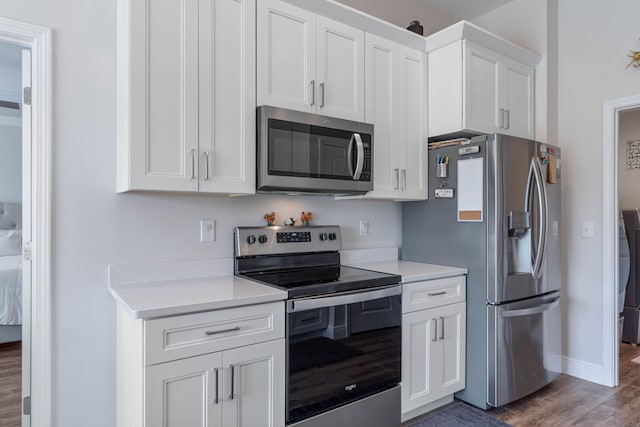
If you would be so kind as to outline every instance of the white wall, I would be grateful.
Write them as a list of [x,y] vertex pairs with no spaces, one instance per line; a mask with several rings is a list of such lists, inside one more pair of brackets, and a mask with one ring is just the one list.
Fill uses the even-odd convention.
[[403,28],[408,27],[411,21],[419,20],[424,29],[425,36],[436,32],[460,20],[453,17],[419,0],[403,0],[399,1],[379,0],[338,0],[339,2],[365,12],[371,15],[385,20]]
[[[24,0],[3,4],[0,16],[49,27],[53,29],[53,238],[52,256],[53,400],[53,425],[61,427],[113,427],[115,423],[115,303],[107,292],[107,264],[153,261],[202,259],[232,256],[232,226],[261,224],[264,212],[274,210],[282,216],[297,215],[303,210],[313,211],[319,224],[336,223],[344,227],[344,248],[399,246],[401,242],[400,205],[391,202],[337,201],[327,197],[278,197],[260,196],[229,199],[195,195],[157,194],[115,194],[116,142],[115,120],[116,116],[116,1]],[[218,219],[218,242],[199,244],[199,219]],[[369,219],[371,235],[361,240],[356,234],[359,219]]]
[[[21,192],[21,142],[20,111],[0,107],[0,202],[20,202],[22,197]],[[0,43],[0,100],[19,103],[21,83],[21,54],[20,49],[14,46]]]
[[627,112],[620,113],[619,122],[618,161],[618,187],[619,205],[620,209],[640,208],[640,169],[627,170],[627,141],[640,141],[640,109]]
[[[636,0],[620,0],[613,2],[573,0],[560,0],[558,4],[559,29],[558,64],[558,140],[563,149],[563,230],[565,269],[567,288],[567,305],[568,327],[564,350],[569,363],[575,363],[584,377],[591,372],[595,378],[602,365],[603,328],[602,303],[603,288],[602,277],[602,120],[603,102],[640,94],[640,73],[633,69],[625,69],[628,62],[626,55],[630,49],[639,50],[637,18],[640,14],[640,3]],[[580,223],[585,220],[593,220],[595,224],[595,239],[580,238]]]
[[21,127],[17,126],[8,126],[0,123],[0,202],[21,202],[22,196],[21,192],[22,188],[21,184],[22,180],[21,155]]

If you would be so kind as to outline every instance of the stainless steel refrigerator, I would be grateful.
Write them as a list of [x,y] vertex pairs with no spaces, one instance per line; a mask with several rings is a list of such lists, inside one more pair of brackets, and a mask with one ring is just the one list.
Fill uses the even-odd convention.
[[445,146],[429,151],[429,201],[403,203],[403,234],[402,259],[406,260],[467,267],[466,386],[456,397],[482,409],[502,406],[530,394],[554,380],[561,371],[561,317],[560,292],[562,285],[560,250],[561,204],[561,153],[559,148],[529,140],[495,134],[472,138],[469,144]]

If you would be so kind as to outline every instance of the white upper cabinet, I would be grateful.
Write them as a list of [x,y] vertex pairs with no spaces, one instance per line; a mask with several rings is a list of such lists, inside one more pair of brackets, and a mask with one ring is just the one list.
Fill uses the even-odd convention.
[[405,200],[427,200],[427,170],[428,166],[427,155],[427,88],[425,72],[426,68],[426,56],[423,52],[400,45],[399,52],[399,94],[398,101],[400,166],[400,178],[398,199]]
[[316,28],[316,15],[278,0],[260,0],[258,5],[257,20],[258,47],[257,51],[258,75],[258,84],[257,105],[271,105],[300,111],[311,112],[315,110],[315,79],[316,59],[315,46]]
[[503,95],[502,104],[504,108],[504,117],[502,122],[502,126],[507,134],[529,138],[534,138],[534,69],[507,57],[503,57],[501,70],[503,83]]
[[540,60],[539,56],[492,34],[466,21],[462,21],[427,38],[429,102],[429,136],[443,139],[476,134],[497,132],[525,138],[534,138],[534,66]]
[[278,0],[262,0],[258,3],[257,24],[258,52],[257,56],[258,80],[257,104],[275,106],[358,121],[364,121],[364,32]]
[[395,42],[367,33],[365,37],[365,68],[366,96],[365,121],[374,124],[374,189],[363,197],[374,199],[411,200],[427,200],[427,105],[425,63],[426,57],[423,52],[400,45]]
[[252,194],[255,189],[255,0],[153,0],[118,0],[118,191],[143,190],[174,191],[195,191],[232,194]]

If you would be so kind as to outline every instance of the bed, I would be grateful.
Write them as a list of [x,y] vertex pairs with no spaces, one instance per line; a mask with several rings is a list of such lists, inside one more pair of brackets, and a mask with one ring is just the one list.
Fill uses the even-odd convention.
[[21,326],[22,322],[22,208],[20,203],[0,203],[0,343],[12,342],[21,340],[22,332]]

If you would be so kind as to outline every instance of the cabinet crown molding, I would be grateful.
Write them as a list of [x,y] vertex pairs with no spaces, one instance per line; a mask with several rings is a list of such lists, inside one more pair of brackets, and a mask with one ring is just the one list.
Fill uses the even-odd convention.
[[508,40],[494,34],[466,20],[461,21],[431,35],[426,38],[426,51],[431,52],[461,39],[469,40],[493,50],[506,56],[530,66],[535,67],[541,59],[540,55],[524,48]]

